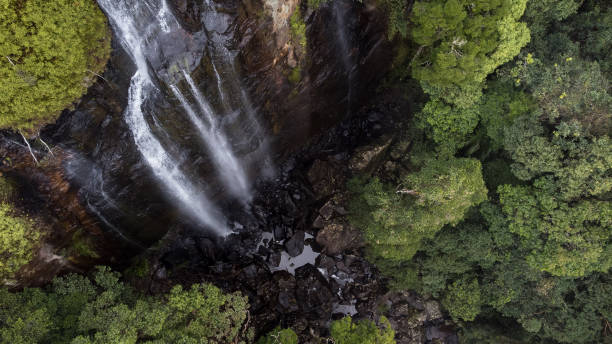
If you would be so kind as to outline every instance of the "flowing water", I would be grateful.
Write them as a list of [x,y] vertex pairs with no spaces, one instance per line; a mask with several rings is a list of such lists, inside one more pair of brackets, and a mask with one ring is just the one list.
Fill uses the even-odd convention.
[[347,15],[347,9],[343,7],[346,7],[350,8],[343,0],[334,0],[332,5],[333,9],[333,15],[336,28],[336,32],[335,36],[340,52],[339,52],[342,57],[342,61],[347,78],[347,103],[348,113],[351,109],[353,88],[352,88],[355,63],[353,55],[352,46],[350,39],[350,34],[348,31],[348,26],[344,17]]
[[[157,118],[164,115],[154,104],[162,97],[172,101],[178,101],[194,131],[199,138],[208,157],[226,191],[231,195],[246,203],[251,197],[251,180],[246,165],[237,155],[243,145],[267,156],[267,150],[261,142],[265,141],[262,130],[253,113],[241,108],[234,110],[245,115],[239,115],[235,122],[240,122],[242,131],[232,130],[236,123],[224,127],[224,122],[189,74],[197,67],[205,53],[207,37],[202,33],[191,34],[185,31],[170,10],[165,0],[97,0],[108,16],[115,33],[123,48],[130,56],[136,67],[128,92],[128,104],[125,110],[124,119],[130,130],[137,149],[161,185],[178,204],[178,208],[197,222],[223,236],[230,233],[223,214],[205,194],[205,186],[189,171],[184,171],[184,163],[173,153],[181,150],[173,140],[161,140],[157,135],[170,135]],[[217,71],[217,87],[224,112],[233,107],[228,99],[232,95],[223,89],[224,80]],[[238,93],[238,102],[244,103],[246,98],[245,90]],[[253,158],[241,153],[242,160],[248,161]],[[163,89],[170,89],[172,97],[164,93]],[[233,83],[239,82],[238,77],[233,75]],[[185,92],[179,84],[184,85]],[[244,136],[246,130],[250,135]]]

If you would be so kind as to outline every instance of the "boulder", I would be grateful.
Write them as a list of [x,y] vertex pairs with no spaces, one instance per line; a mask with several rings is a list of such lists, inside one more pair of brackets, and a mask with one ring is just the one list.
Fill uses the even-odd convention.
[[356,228],[349,225],[338,222],[333,222],[328,224],[327,224],[317,233],[316,242],[320,245],[324,247],[324,252],[329,255],[336,255],[350,249],[355,249],[363,246],[363,242],[360,231]]
[[342,168],[336,164],[326,161],[317,159],[313,163],[307,174],[308,179],[312,186],[314,192],[315,192],[317,199],[321,199],[332,195],[336,190],[344,185],[346,181]]
[[349,161],[349,169],[354,173],[371,173],[375,171],[383,161],[383,158],[393,139],[392,137],[385,135],[378,140],[371,144],[356,148]]
[[296,232],[285,244],[285,248],[287,252],[290,256],[295,257],[299,255],[303,252],[304,248],[305,232],[303,231],[296,231]]
[[328,283],[317,268],[309,264],[296,269],[296,277],[297,283],[296,296],[302,312],[309,313],[317,318],[322,318],[327,317],[331,314],[335,298],[329,287]]

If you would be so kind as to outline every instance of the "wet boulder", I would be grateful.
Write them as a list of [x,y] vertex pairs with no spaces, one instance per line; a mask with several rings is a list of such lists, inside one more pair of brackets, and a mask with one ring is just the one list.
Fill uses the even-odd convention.
[[296,297],[301,310],[307,316],[318,318],[326,318],[332,313],[333,303],[335,299],[325,278],[317,268],[309,264],[296,269],[296,278],[297,282]]
[[303,231],[297,231],[287,242],[286,240],[285,247],[287,252],[291,257],[295,257],[299,255],[303,252],[304,248],[305,232]]

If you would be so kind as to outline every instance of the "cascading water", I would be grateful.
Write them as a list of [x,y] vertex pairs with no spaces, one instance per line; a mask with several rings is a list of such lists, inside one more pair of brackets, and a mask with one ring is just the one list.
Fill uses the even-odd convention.
[[125,120],[132,134],[134,140],[142,156],[158,179],[181,205],[181,209],[203,225],[210,228],[220,235],[228,235],[229,231],[225,223],[224,217],[187,176],[181,170],[178,163],[168,152],[154,135],[143,111],[143,107],[147,101],[159,95],[160,91],[155,85],[148,65],[146,52],[150,51],[155,52],[157,45],[150,45],[157,39],[156,35],[161,35],[181,28],[163,0],[159,1],[140,0],[136,1],[122,0],[99,0],[98,3],[107,14],[123,47],[131,57],[137,69],[131,80],[128,94],[128,105],[125,111]]
[[218,12],[213,0],[205,0],[208,10],[204,15],[205,29],[209,38],[208,47],[212,68],[215,75],[217,89],[220,105],[225,114],[223,124],[239,134],[232,136],[234,148],[242,153],[244,164],[252,166],[265,178],[271,178],[274,174],[274,169],[270,158],[268,136],[259,122],[253,105],[237,74],[236,57],[228,48],[233,40],[231,27],[225,13]]
[[219,166],[219,172],[221,177],[232,193],[243,200],[247,200],[250,196],[250,192],[246,174],[240,163],[233,153],[232,150],[217,121],[210,105],[198,89],[190,75],[183,71],[183,74],[189,86],[191,92],[195,98],[201,112],[205,117],[206,123],[199,117],[180,91],[176,85],[170,85],[172,91],[186,111],[190,120],[196,127],[200,133],[200,136],[204,142],[217,166]]
[[345,72],[347,75],[347,95],[348,111],[350,112],[352,100],[352,87],[355,63],[352,52],[347,23],[346,24],[345,15],[346,11],[341,7],[347,5],[341,0],[334,0],[332,5],[333,9],[333,16],[335,21],[336,31],[336,40],[340,49],[340,54],[342,57],[342,62],[344,66]]

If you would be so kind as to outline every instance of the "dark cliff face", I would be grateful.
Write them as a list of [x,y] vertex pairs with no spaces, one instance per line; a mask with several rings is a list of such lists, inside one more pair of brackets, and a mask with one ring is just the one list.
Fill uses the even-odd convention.
[[[256,14],[264,12],[270,1],[254,0],[245,2],[250,11],[243,11],[239,17],[237,33],[239,37],[240,53],[244,74],[253,94],[257,95],[261,112],[269,122],[280,155],[285,156],[306,144],[313,138],[335,125],[367,100],[368,92],[373,90],[390,67],[391,47],[387,40],[384,13],[367,2],[363,4],[352,1],[338,1],[341,10],[337,11],[328,3],[313,12],[297,1],[288,1],[286,6],[293,6],[289,13],[300,7],[306,30],[307,43],[303,48],[292,36],[292,30],[289,22],[285,21],[286,25],[278,25],[274,19]],[[345,29],[346,44],[341,44],[338,31]],[[300,70],[298,79],[290,76]],[[339,23],[337,15],[343,16],[343,23]]]
[[[213,19],[202,2],[193,0],[170,0],[169,4],[188,32],[185,39],[198,44],[179,44],[181,50],[186,48],[191,61],[200,61],[192,74],[204,92],[215,92],[210,62],[214,55],[201,46],[211,43],[201,37],[201,32],[215,32],[230,55],[237,56],[233,70],[220,73],[237,73],[246,92],[270,139],[270,147],[276,164],[348,115],[363,103],[390,66],[391,49],[387,41],[384,14],[370,2],[340,1],[340,8],[325,4],[317,10],[309,10],[297,0],[285,1],[266,0],[220,1],[212,3],[217,10]],[[172,227],[192,227],[162,190],[138,151],[123,117],[130,80],[135,68],[114,37],[112,56],[106,71],[72,110],[64,112],[56,124],[45,127],[40,136],[63,153],[51,165],[41,166],[17,164],[6,169],[32,186],[32,190],[47,190],[43,197],[49,216],[58,220],[53,229],[62,239],[55,239],[52,252],[70,246],[74,228],[82,227],[100,237],[95,245],[96,255],[101,259],[74,258],[78,265],[118,262],[157,241]],[[182,148],[170,152],[181,161],[181,166],[226,210],[233,206],[211,170],[211,161],[198,145],[193,129],[178,113],[178,104],[169,97],[159,97],[144,105],[160,109],[164,115],[150,121],[158,121],[164,129],[155,133],[160,139]],[[307,46],[301,46],[294,37],[289,19],[299,5],[306,28]],[[152,67],[158,69],[159,74],[172,78],[173,66],[178,63],[170,52],[167,59]],[[16,151],[5,141],[0,144],[14,158],[29,159],[29,153],[23,149]],[[338,35],[338,14],[343,16],[344,31],[342,37]],[[66,187],[48,188],[64,182]],[[250,147],[237,148],[248,154]]]

